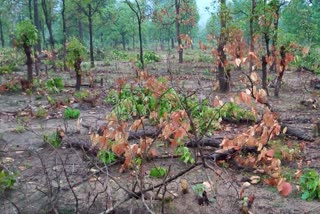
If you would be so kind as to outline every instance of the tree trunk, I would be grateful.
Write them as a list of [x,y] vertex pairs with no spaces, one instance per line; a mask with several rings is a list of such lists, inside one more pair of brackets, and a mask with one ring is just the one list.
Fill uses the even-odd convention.
[[81,84],[81,76],[82,72],[81,71],[81,67],[82,59],[79,57],[75,63],[74,66],[76,74],[76,83],[75,88],[78,92],[80,90]]
[[34,0],[33,2],[34,4],[34,8],[33,6],[34,12],[34,24],[36,28],[38,31],[38,36],[39,40],[35,46],[35,52],[34,50],[35,60],[35,70],[37,77],[39,74],[39,68],[40,60],[38,56],[38,53],[42,52],[41,51],[40,29],[39,18],[38,4],[38,0]]
[[174,38],[171,38],[171,48],[174,49]]
[[220,90],[222,92],[228,92],[230,89],[230,71],[229,71],[225,69],[226,55],[224,49],[226,42],[226,0],[221,0],[220,22],[221,26],[220,39],[219,38],[218,51],[219,58],[218,69],[218,75]]
[[3,27],[1,17],[0,20],[0,35],[1,45],[3,49],[5,46],[4,36],[3,31]]
[[62,13],[61,11],[62,19],[62,23],[63,39],[63,57],[64,71],[68,70],[67,69],[66,58],[66,28],[65,11],[65,0],[62,0]]
[[[42,38],[40,36],[40,26],[39,17],[38,4],[38,0],[34,0],[34,24],[36,28],[38,31],[38,38]],[[36,43],[38,44],[35,46],[37,51],[40,52],[41,52],[41,43],[40,41]]]
[[55,58],[55,54],[54,45],[55,47],[53,33],[52,29],[51,16],[50,17],[51,12],[48,11],[47,3],[46,0],[42,0],[42,6],[45,18],[45,23],[46,21],[47,28],[49,32],[49,40],[52,54],[52,58],[51,60],[54,71],[56,71],[57,70],[55,62],[56,56]]
[[280,50],[281,62],[280,60],[281,69],[278,74],[277,76],[275,88],[274,95],[275,97],[279,97],[279,92],[280,90],[283,77],[286,65],[286,59],[285,61],[286,51],[284,46],[281,46]]
[[45,35],[44,26],[43,21],[42,23],[40,19],[40,21],[41,31],[43,44],[45,49],[49,49],[48,48]]
[[32,16],[32,0],[28,0],[28,5],[29,15],[29,19],[32,20],[33,19]]
[[267,92],[268,96],[269,94],[267,86],[267,62],[265,54],[264,57],[263,55],[261,59],[262,63],[262,88]]
[[92,9],[91,4],[88,4],[88,16],[89,28],[89,32],[90,48],[90,56],[91,66],[92,68],[96,65],[94,65],[94,61],[93,44],[93,31],[92,27],[93,29],[92,22]]
[[29,83],[31,84],[33,81],[32,64],[33,64],[32,55],[32,47],[27,45],[28,44],[24,44],[23,46],[24,50],[25,53],[27,58],[26,62],[27,68],[27,78]]
[[[250,52],[254,53],[254,31],[253,27],[254,29],[253,23],[254,25],[255,15],[256,1],[254,0],[252,0],[251,10],[250,25]],[[250,55],[249,62],[249,68],[250,74],[253,70],[253,59]]]
[[176,35],[178,43],[178,51],[179,59],[179,63],[183,63],[183,48],[181,39],[180,30],[180,2],[179,0],[175,0],[176,20],[175,18],[176,26]]
[[142,23],[141,18],[142,17],[138,18],[139,35],[139,39],[140,51],[140,60],[142,68],[142,70],[144,70],[144,66],[143,51],[142,36],[142,25],[141,27]]

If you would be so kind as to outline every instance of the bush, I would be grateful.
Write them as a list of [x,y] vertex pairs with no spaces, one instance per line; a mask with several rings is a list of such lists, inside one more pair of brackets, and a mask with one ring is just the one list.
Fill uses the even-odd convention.
[[24,58],[23,55],[22,55],[16,51],[16,49],[9,48],[5,48],[0,50],[0,75],[7,74],[9,74],[18,69],[18,66],[22,65],[24,62],[23,63]]
[[77,119],[80,115],[80,110],[76,109],[73,109],[68,107],[68,108],[65,109],[64,114],[64,118],[67,119]]
[[52,93],[58,93],[62,91],[64,87],[64,83],[62,78],[60,77],[55,77],[57,78],[52,78],[47,81],[46,84],[46,88]]
[[13,173],[5,171],[6,170],[1,170],[0,173],[0,193],[3,192],[8,189],[12,188],[16,181],[16,177]]
[[320,178],[318,173],[313,169],[308,169],[300,178],[300,184],[302,192],[302,194],[301,198],[305,200],[309,200],[320,199]]

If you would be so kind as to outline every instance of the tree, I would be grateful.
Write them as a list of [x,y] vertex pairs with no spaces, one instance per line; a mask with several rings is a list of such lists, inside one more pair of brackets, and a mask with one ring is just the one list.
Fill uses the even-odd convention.
[[52,55],[52,60],[53,69],[56,70],[56,69],[55,58],[56,60],[55,52],[54,47],[55,49],[54,35],[53,37],[52,23],[53,3],[52,1],[42,0],[41,0],[42,6],[43,11],[47,28],[49,33],[49,39]]
[[81,64],[83,60],[83,58],[86,53],[86,49],[82,44],[77,38],[73,37],[68,44],[66,48],[68,53],[67,54],[67,63],[69,67],[73,67],[76,73],[76,83],[75,88],[76,90],[80,90],[81,84],[81,79],[82,73],[81,68]]
[[33,62],[32,57],[32,46],[36,44],[38,41],[38,32],[37,30],[30,20],[19,22],[16,28],[16,42],[18,46],[23,48],[27,58],[26,62],[27,68],[28,82],[31,84],[33,80],[32,67]]
[[94,67],[94,60],[93,35],[93,18],[100,10],[103,6],[105,2],[104,0],[86,0],[84,1],[78,0],[77,3],[79,10],[87,17],[88,21],[89,35],[90,57],[91,67]]
[[225,47],[227,41],[227,37],[226,33],[227,29],[227,25],[228,13],[226,5],[226,0],[220,0],[220,27],[221,25],[220,33],[217,50],[218,52],[218,75],[220,90],[222,92],[228,92],[230,89],[230,80],[231,76],[230,74],[230,70],[226,69],[227,58],[226,55],[224,47]]
[[142,71],[144,68],[144,63],[143,52],[142,35],[142,22],[145,15],[143,9],[145,9],[146,5],[142,5],[144,4],[138,1],[139,0],[134,0],[135,5],[130,1],[129,0],[125,0],[125,2],[129,7],[131,10],[135,15],[137,19],[138,23],[139,42],[139,50],[140,54],[139,57],[141,65]]

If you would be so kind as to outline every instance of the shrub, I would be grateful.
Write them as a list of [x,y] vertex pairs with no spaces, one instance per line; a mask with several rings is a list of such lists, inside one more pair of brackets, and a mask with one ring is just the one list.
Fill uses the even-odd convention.
[[46,88],[52,93],[58,93],[62,91],[64,87],[64,83],[62,78],[60,77],[55,77],[57,78],[52,78],[47,81],[46,84]]
[[64,114],[64,118],[67,119],[77,119],[80,115],[80,110],[76,109],[73,109],[68,107],[68,108],[65,109]]
[[16,176],[12,172],[8,172],[4,170],[1,170],[0,173],[0,193],[3,192],[8,189],[12,188],[16,181]]
[[305,200],[309,200],[320,199],[320,178],[318,173],[313,169],[308,169],[300,178],[300,184],[302,192],[302,194],[301,198]]
[[54,132],[48,135],[44,135],[43,138],[44,142],[51,144],[54,148],[59,148],[62,142],[62,139],[58,133],[59,132]]

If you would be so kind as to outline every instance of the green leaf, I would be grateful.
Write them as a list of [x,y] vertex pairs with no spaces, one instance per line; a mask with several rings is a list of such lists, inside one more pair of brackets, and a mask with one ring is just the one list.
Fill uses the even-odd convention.
[[167,173],[167,169],[163,167],[157,166],[159,167],[155,167],[150,170],[150,177],[156,178],[160,178],[164,177]]

